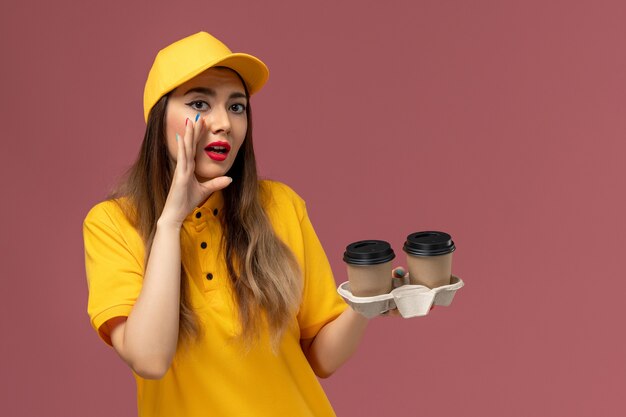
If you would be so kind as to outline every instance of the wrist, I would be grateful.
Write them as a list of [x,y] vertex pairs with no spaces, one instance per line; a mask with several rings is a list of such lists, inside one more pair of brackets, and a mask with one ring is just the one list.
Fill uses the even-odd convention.
[[179,232],[182,226],[182,222],[162,217],[157,220],[157,230],[166,230],[177,231]]
[[346,321],[350,323],[350,326],[355,327],[360,327],[365,328],[368,324],[371,319],[367,317],[361,313],[355,310],[350,306],[344,311],[344,313]]

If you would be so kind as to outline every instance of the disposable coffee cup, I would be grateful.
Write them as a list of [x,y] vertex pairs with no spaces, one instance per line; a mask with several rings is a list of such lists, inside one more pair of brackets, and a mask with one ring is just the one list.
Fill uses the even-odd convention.
[[424,231],[409,234],[403,247],[407,255],[407,265],[409,272],[409,279],[411,284],[416,285],[423,285],[429,288],[434,288],[450,284],[452,260],[452,253],[456,249],[450,235],[446,233],[437,231]]
[[364,240],[352,243],[347,246],[343,259],[347,265],[348,277],[352,294],[359,297],[368,297],[390,293],[392,285],[391,274],[392,269],[391,262],[395,257],[395,253],[388,242],[379,240]]

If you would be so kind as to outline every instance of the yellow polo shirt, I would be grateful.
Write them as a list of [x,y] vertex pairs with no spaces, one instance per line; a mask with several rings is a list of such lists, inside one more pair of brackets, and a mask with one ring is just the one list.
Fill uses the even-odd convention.
[[[184,222],[181,231],[181,242],[183,266],[190,281],[191,301],[199,316],[205,336],[190,347],[178,349],[166,375],[161,380],[146,380],[136,375],[139,417],[270,416],[335,416],[332,408],[300,347],[300,339],[313,338],[324,325],[333,320],[347,307],[337,292],[329,263],[309,220],[303,200],[287,186],[278,182],[262,181],[264,207],[277,235],[289,246],[299,261],[304,277],[304,288],[300,308],[283,338],[276,354],[271,351],[267,330],[252,350],[245,352],[234,338],[240,330],[236,307],[231,299],[232,289],[220,246],[222,231],[218,215],[223,205],[221,192],[214,193],[202,206],[195,209]],[[89,288],[88,312],[92,325],[106,343],[111,344],[109,336],[101,326],[112,317],[129,315],[140,292],[144,270],[144,246],[138,233],[129,223],[115,202],[105,201],[93,207],[83,223],[87,277]]]

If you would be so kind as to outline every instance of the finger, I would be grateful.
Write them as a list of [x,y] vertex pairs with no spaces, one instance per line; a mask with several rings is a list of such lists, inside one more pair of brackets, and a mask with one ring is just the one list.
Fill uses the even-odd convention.
[[219,190],[225,188],[233,182],[232,177],[222,176],[221,177],[217,177],[213,179],[203,182],[202,185],[206,191],[207,194],[210,194]]
[[400,287],[408,283],[408,272],[404,270],[405,269],[401,267],[397,267],[392,270],[392,285],[393,289]]
[[395,267],[392,272],[392,276],[395,278],[401,278],[406,276],[407,274],[403,267]]
[[176,165],[176,170],[182,170],[186,169],[186,160],[184,142],[183,137],[176,133],[177,146]]
[[186,160],[188,165],[187,168],[192,168],[196,165],[193,164],[195,160],[195,154],[193,144],[194,138],[194,123],[191,119],[187,119],[185,130],[185,135],[184,139],[185,151]]
[[197,116],[198,120],[196,124],[195,122],[194,129],[194,141],[193,143],[194,155],[196,151],[198,144],[200,141],[205,131],[206,125],[204,118],[199,118],[199,112]]

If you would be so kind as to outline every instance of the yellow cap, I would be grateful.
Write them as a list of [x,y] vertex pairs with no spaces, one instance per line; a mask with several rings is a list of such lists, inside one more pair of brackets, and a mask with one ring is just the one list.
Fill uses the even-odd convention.
[[162,49],[157,55],[148,76],[144,91],[144,115],[146,122],[150,111],[162,96],[211,67],[222,66],[235,70],[243,79],[250,95],[256,92],[265,84],[269,76],[269,71],[266,65],[256,57],[242,53],[232,53],[230,49],[220,41],[206,32],[200,32],[178,41]]

